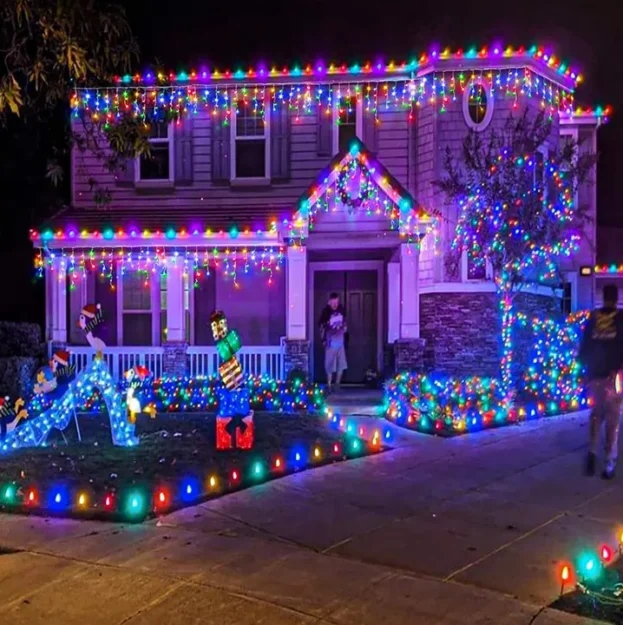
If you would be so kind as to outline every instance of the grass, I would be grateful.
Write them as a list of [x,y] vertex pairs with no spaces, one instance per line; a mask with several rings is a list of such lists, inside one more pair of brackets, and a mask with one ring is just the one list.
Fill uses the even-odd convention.
[[[112,446],[108,418],[104,415],[81,415],[79,419],[82,436],[80,443],[73,424],[63,432],[52,431],[47,447],[19,450],[3,457],[0,466],[0,485],[4,485],[0,495],[6,491],[6,484],[15,483],[13,490],[25,499],[28,491],[35,488],[40,504],[50,503],[48,494],[63,490],[64,516],[73,512],[68,509],[84,493],[89,503],[86,516],[102,514],[105,497],[111,493],[144,492],[151,507],[153,492],[162,487],[170,494],[172,508],[190,503],[180,490],[187,483],[192,483],[197,496],[206,493],[209,476],[217,476],[220,483],[225,484],[235,469],[240,477],[238,484],[230,484],[226,490],[250,485],[264,479],[294,470],[293,457],[300,449],[301,459],[300,466],[342,459],[343,434],[329,428],[326,421],[317,415],[297,414],[255,413],[255,446],[251,451],[234,450],[216,451],[215,416],[211,414],[159,414],[153,421],[147,416],[140,416],[135,430],[140,440],[139,445],[132,448]],[[317,459],[308,458],[316,446],[323,450]],[[353,455],[364,455],[367,448],[364,443]],[[340,454],[334,453],[334,444],[339,446]],[[30,506],[35,511],[46,505]],[[278,470],[275,465],[277,458],[281,458]]]

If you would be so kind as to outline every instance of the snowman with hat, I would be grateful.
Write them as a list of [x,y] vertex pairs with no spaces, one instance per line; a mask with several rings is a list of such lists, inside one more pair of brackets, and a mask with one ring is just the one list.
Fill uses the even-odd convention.
[[106,346],[103,340],[96,336],[93,331],[103,320],[102,308],[100,304],[90,304],[83,307],[78,321],[78,325],[85,333],[85,337],[90,346],[96,350],[96,358],[102,359],[102,354]]

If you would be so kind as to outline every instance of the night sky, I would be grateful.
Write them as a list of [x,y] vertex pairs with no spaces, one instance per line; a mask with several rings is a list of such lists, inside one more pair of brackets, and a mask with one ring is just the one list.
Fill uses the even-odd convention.
[[[576,93],[576,103],[587,105],[610,104],[615,108],[611,121],[599,132],[598,219],[601,225],[623,225],[623,149],[623,22],[615,13],[615,0],[596,2],[566,0],[512,1],[471,0],[422,3],[415,0],[387,0],[344,3],[336,0],[315,0],[283,2],[205,1],[122,0],[142,51],[138,69],[155,64],[174,71],[205,66],[236,69],[263,61],[283,65],[316,61],[359,62],[381,58],[401,61],[418,56],[434,43],[455,49],[500,42],[516,46],[538,44],[551,47],[557,56],[579,68],[586,78]],[[50,204],[40,182],[42,172],[32,165],[38,153],[15,158],[10,150],[21,142],[18,131],[13,133],[10,141],[0,141],[0,185],[3,195],[0,228],[0,260],[4,270],[3,283],[8,296],[0,298],[0,319],[43,320],[42,286],[32,286],[32,252],[27,239],[27,231]]]

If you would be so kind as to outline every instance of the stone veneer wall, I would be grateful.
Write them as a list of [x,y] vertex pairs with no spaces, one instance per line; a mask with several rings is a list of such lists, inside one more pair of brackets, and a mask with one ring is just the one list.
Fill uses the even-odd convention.
[[163,354],[163,372],[165,376],[183,377],[189,373],[189,364],[187,352],[187,344],[184,342],[169,342],[163,344],[164,353]]
[[300,370],[304,372],[309,376],[310,370],[310,360],[309,355],[310,345],[310,341],[306,340],[285,340],[284,368],[284,377],[287,381],[290,372],[294,370]]
[[[464,375],[497,376],[499,368],[500,344],[500,321],[496,293],[467,293],[433,293],[420,295],[420,335],[425,341],[424,362],[427,369],[450,375]],[[538,316],[560,317],[560,307],[558,298],[528,293],[519,293],[515,299],[515,308],[531,317]],[[532,338],[530,326],[525,329],[516,329],[513,336],[516,367],[516,374],[522,374],[528,362]]]

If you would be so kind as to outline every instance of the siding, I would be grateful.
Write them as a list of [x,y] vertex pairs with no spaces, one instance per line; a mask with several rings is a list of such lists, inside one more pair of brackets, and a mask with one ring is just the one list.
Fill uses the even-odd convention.
[[[318,177],[331,158],[317,155],[317,112],[298,116],[294,110],[290,115],[291,121],[291,169],[289,181],[275,182],[267,187],[241,187],[213,183],[211,171],[212,118],[203,112],[196,115],[193,120],[193,142],[192,149],[193,179],[191,184],[160,191],[137,189],[131,184],[119,185],[114,176],[103,167],[102,161],[90,152],[82,153],[74,148],[74,189],[73,205],[77,208],[94,207],[93,191],[90,184],[95,179],[100,188],[109,190],[112,198],[111,207],[115,209],[176,209],[183,210],[190,207],[215,208],[237,215],[239,209],[252,210],[256,207],[266,208],[267,215],[276,210],[278,215],[295,208],[298,199]],[[409,186],[409,167],[408,140],[410,129],[407,111],[380,111],[377,129],[378,158],[405,187]],[[78,133],[81,129],[80,121],[73,126]]]

